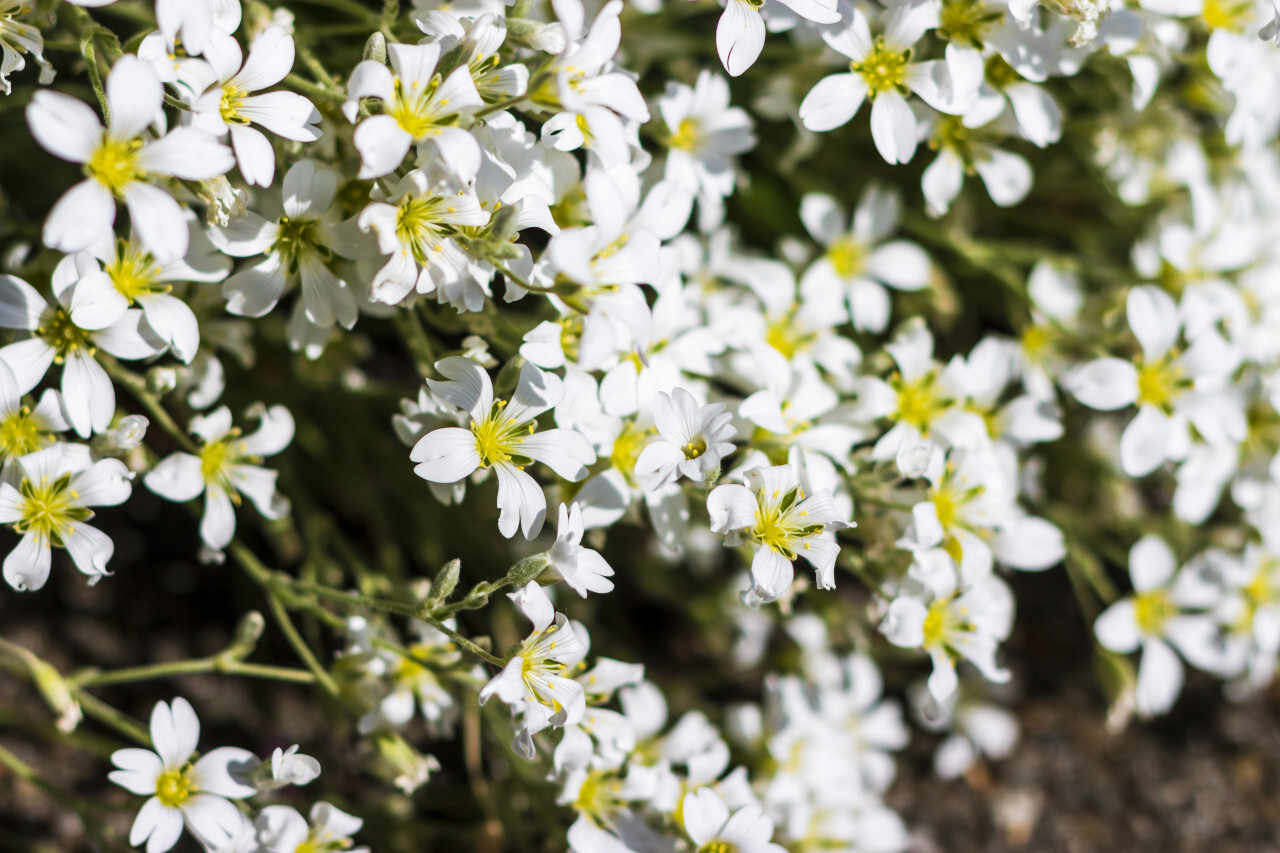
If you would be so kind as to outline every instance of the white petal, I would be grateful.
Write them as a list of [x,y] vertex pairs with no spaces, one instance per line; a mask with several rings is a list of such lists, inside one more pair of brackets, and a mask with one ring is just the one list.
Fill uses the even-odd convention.
[[518,528],[522,529],[526,539],[532,539],[540,530],[545,519],[545,497],[540,486],[530,475],[507,463],[500,463],[494,467],[498,480],[499,529],[503,536],[511,538]]
[[170,705],[160,701],[154,706],[150,721],[150,734],[157,753],[161,758],[166,769],[180,769],[195,750],[199,739],[200,725],[194,710],[186,699],[177,696]]
[[235,516],[233,504],[227,492],[219,486],[209,486],[206,491],[205,509],[200,526],[200,534],[203,541],[212,548],[222,549],[230,542],[234,535],[235,527]]
[[203,180],[223,175],[236,163],[230,148],[208,133],[193,127],[178,127],[160,139],[145,144],[138,155],[139,165],[147,171],[193,181]]
[[254,754],[244,749],[231,747],[221,747],[213,750],[201,757],[193,767],[192,780],[197,790],[234,799],[249,797],[257,793],[257,788],[248,783],[248,775],[259,762]]
[[1168,454],[1170,431],[1169,418],[1154,406],[1142,405],[1136,417],[1125,427],[1121,438],[1120,447],[1121,468],[1131,477],[1141,477],[1151,473],[1163,462]]
[[108,428],[115,411],[115,399],[114,388],[105,370],[92,358],[82,351],[75,351],[68,356],[64,363],[61,387],[67,418],[77,434],[84,438],[93,433],[101,433]]
[[1137,372],[1132,363],[1118,358],[1102,358],[1090,362],[1064,376],[1064,387],[1069,391],[1083,404],[1097,410],[1108,411],[1123,408],[1135,402],[1137,397]]
[[43,587],[50,573],[51,553],[49,541],[35,532],[27,532],[5,559],[3,569],[5,580],[15,589],[20,591],[37,590]]
[[132,224],[138,236],[156,258],[162,262],[179,258],[186,254],[189,243],[189,232],[180,205],[165,191],[152,185],[135,182],[125,188],[124,193]]
[[420,463],[415,468],[415,474],[429,481],[440,483],[453,483],[467,477],[478,468],[481,462],[475,436],[470,430],[461,428],[441,428],[433,431],[422,437],[414,447],[410,455],[411,460]]
[[163,763],[157,754],[148,749],[128,748],[115,751],[111,757],[112,764],[121,769],[109,773],[109,779],[137,795],[149,796],[155,794],[157,777],[163,772]]
[[190,364],[198,350],[200,338],[198,321],[191,309],[184,301],[168,294],[150,293],[139,297],[146,323],[159,337],[169,345],[174,355],[185,364]]
[[975,167],[993,202],[1002,207],[1007,207],[1015,205],[1022,201],[1032,186],[1033,176],[1030,166],[1025,159],[1015,154],[990,147],[984,156],[976,161]]
[[1149,362],[1156,361],[1168,352],[1177,339],[1180,326],[1178,307],[1169,295],[1155,286],[1138,286],[1129,291],[1126,303],[1126,312],[1129,325],[1143,349],[1144,358]]
[[0,275],[0,327],[27,330],[34,330],[39,326],[42,315],[47,306],[42,296],[28,282],[11,275]]
[[26,116],[32,134],[41,146],[56,156],[69,161],[79,163],[87,162],[102,141],[103,128],[92,108],[78,99],[47,89],[40,89],[35,92],[26,110]]
[[827,76],[821,80],[810,90],[799,107],[799,117],[806,128],[815,132],[828,131],[842,126],[850,121],[860,108],[866,96],[867,88],[866,82],[860,75],[851,73],[840,73]]
[[871,127],[873,139],[877,149],[886,162],[893,164],[908,162],[914,154],[917,143],[917,124],[915,116],[904,98],[896,91],[879,93],[872,105],[871,114]]
[[1173,575],[1176,567],[1176,559],[1171,549],[1164,540],[1153,534],[1146,534],[1130,549],[1129,560],[1129,571],[1135,590],[1141,593],[1159,588],[1167,583]]
[[134,140],[153,122],[160,111],[163,98],[163,88],[149,64],[133,55],[125,54],[118,59],[108,75],[105,86],[110,115],[108,133],[115,140]]
[[109,536],[90,525],[80,522],[69,522],[67,530],[63,532],[62,538],[64,546],[71,556],[78,570],[92,578],[108,575],[107,565],[114,553],[114,545]]
[[1143,645],[1143,652],[1137,677],[1136,697],[1138,708],[1143,714],[1163,714],[1169,710],[1181,691],[1184,679],[1183,665],[1171,647],[1160,639],[1148,639]]
[[412,144],[412,137],[401,128],[393,117],[386,115],[377,115],[364,120],[356,129],[353,139],[354,144],[361,156],[361,167],[357,176],[363,180],[381,177],[397,169],[403,161]]
[[181,812],[164,806],[154,795],[144,803],[133,823],[129,838],[130,844],[136,846],[147,840],[147,853],[164,853],[173,847],[182,833],[183,823]]
[[728,0],[717,26],[716,35],[717,52],[729,76],[738,77],[754,64],[763,47],[765,38],[765,26],[760,12],[744,0]]
[[83,250],[104,239],[110,239],[116,214],[115,200],[108,189],[95,180],[85,180],[75,185],[60,197],[46,218],[42,233],[42,240],[46,246],[68,254]]
[[230,128],[232,146],[242,175],[247,183],[259,186],[269,186],[273,183],[275,171],[275,154],[270,142],[264,134],[254,128],[243,125],[235,125]]
[[205,484],[202,473],[201,461],[198,457],[185,453],[174,453],[163,460],[147,473],[143,481],[147,488],[170,501],[181,502],[192,500],[204,492]]
[[695,845],[699,847],[716,838],[729,819],[729,809],[720,796],[710,788],[704,787],[686,794],[683,801],[682,814],[686,830]]
[[1135,616],[1133,599],[1127,598],[1110,605],[1096,620],[1094,626],[1095,635],[1102,646],[1116,653],[1125,654],[1132,652],[1138,647],[1141,637]]

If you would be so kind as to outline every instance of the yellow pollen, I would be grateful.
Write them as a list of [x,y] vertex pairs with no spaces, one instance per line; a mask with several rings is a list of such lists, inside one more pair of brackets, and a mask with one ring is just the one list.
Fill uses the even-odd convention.
[[52,442],[47,437],[42,435],[38,425],[29,408],[23,407],[0,420],[0,457],[19,457],[38,450]]
[[181,806],[196,790],[194,785],[187,773],[187,767],[182,770],[168,770],[160,774],[156,782],[156,797],[166,807],[175,808]]
[[248,124],[250,120],[239,113],[248,92],[229,84],[223,86],[223,92],[220,102],[220,114],[224,122],[234,124]]
[[131,140],[123,141],[110,138],[104,130],[103,138],[85,165],[87,175],[96,180],[116,196],[121,198],[124,190],[130,185],[145,178],[145,173],[138,164],[138,157],[142,144],[140,140]]
[[672,148],[690,151],[696,150],[701,144],[700,126],[694,118],[685,118],[679,124],[674,134],[669,138],[668,145]]
[[1190,381],[1184,377],[1181,368],[1171,363],[1167,357],[1158,362],[1143,364],[1138,371],[1137,383],[1138,389],[1137,401],[1139,405],[1153,405],[1167,413],[1172,410],[1172,404],[1183,391],[1190,386]]
[[922,628],[924,638],[923,647],[927,649],[941,645],[945,638],[948,604],[948,600],[937,600],[930,605],[923,623]]
[[211,441],[203,446],[200,453],[201,467],[201,473],[205,483],[216,483],[221,481],[225,474],[225,469],[230,457],[230,446],[224,441]]
[[846,280],[852,278],[862,271],[864,254],[863,247],[851,237],[846,236],[833,243],[826,252],[826,257],[839,277]]
[[690,460],[698,458],[706,452],[707,448],[707,443],[702,437],[698,437],[684,446],[683,452],[686,458]]
[[1165,590],[1154,590],[1134,596],[1134,616],[1141,633],[1150,636],[1160,634],[1168,620],[1178,614],[1178,609]]
[[868,88],[868,98],[872,100],[880,93],[894,90],[905,95],[907,90],[904,84],[906,66],[910,58],[911,51],[895,52],[885,46],[883,36],[876,39],[872,49],[861,62],[850,62],[851,70],[862,76]]

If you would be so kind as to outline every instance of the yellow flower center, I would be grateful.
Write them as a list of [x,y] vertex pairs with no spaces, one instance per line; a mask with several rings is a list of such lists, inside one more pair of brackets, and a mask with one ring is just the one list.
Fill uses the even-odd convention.
[[437,221],[442,212],[454,212],[447,199],[437,196],[419,196],[407,195],[398,203],[395,232],[402,245],[409,246],[418,264],[426,264],[429,250],[440,251],[439,244],[448,231],[446,226]]
[[690,460],[698,458],[706,452],[707,448],[707,443],[701,436],[691,441],[682,448],[685,457]]
[[52,439],[43,435],[29,408],[25,406],[0,419],[0,455],[6,458],[22,456],[52,444]]
[[1134,616],[1140,631],[1145,635],[1151,636],[1160,634],[1168,620],[1178,614],[1179,610],[1165,590],[1153,590],[1134,596]]
[[161,267],[155,263],[150,253],[139,247],[134,247],[122,241],[119,246],[116,259],[107,265],[105,270],[118,292],[133,304],[139,296],[152,292],[161,292],[168,289],[164,286],[155,284],[155,278],[161,273]]
[[223,86],[223,92],[221,97],[219,111],[224,122],[234,124],[248,124],[250,120],[239,113],[248,92],[233,85],[228,84]]
[[138,157],[142,144],[141,140],[114,140],[104,132],[103,138],[85,165],[86,174],[97,181],[118,197],[122,196],[124,189],[133,183],[145,179],[145,173],[138,164]]
[[992,25],[1002,18],[1002,11],[989,9],[982,0],[951,0],[943,3],[939,18],[938,32],[948,40],[982,49],[985,36]]
[[894,90],[904,95],[908,93],[904,83],[906,66],[910,59],[911,51],[895,52],[885,46],[883,37],[879,37],[871,50],[861,62],[854,61],[850,63],[851,70],[862,76],[868,88],[868,98],[873,100],[880,93]]
[[61,548],[64,537],[73,522],[86,520],[92,516],[92,512],[86,508],[75,505],[78,494],[68,488],[73,475],[65,474],[51,482],[46,478],[36,483],[24,477],[19,491],[23,499],[21,510],[22,516],[13,526],[18,533],[34,532]]
[[826,257],[839,277],[843,279],[850,279],[862,271],[865,253],[863,247],[851,237],[847,236],[833,243],[826,252]]
[[1028,358],[1034,361],[1039,361],[1046,352],[1051,342],[1052,334],[1048,326],[1043,325],[1033,324],[1027,326],[1023,331],[1021,338],[1022,349]]
[[933,419],[950,406],[952,401],[944,396],[937,386],[935,373],[931,371],[910,382],[904,381],[898,373],[890,379],[890,384],[897,393],[897,410],[891,417],[895,420],[909,424],[919,430],[922,434],[926,434]]
[[168,770],[160,774],[156,781],[156,796],[163,805],[170,808],[180,807],[196,790],[193,782],[188,775],[188,766],[181,770]]
[[805,331],[801,325],[797,322],[793,311],[769,323],[766,332],[765,339],[767,344],[775,349],[789,360],[802,351],[815,339],[816,335]]
[[407,88],[397,77],[394,82],[394,92],[388,112],[403,130],[416,140],[420,140],[426,137],[432,128],[441,124],[438,108],[445,108],[449,105],[446,98],[433,106],[431,99],[439,85],[441,78],[436,74],[425,88],[419,81],[414,81]]
[[610,456],[611,465],[624,475],[628,482],[634,485],[634,469],[639,454],[648,443],[652,435],[652,431],[637,428],[634,422],[629,422],[623,427],[622,431],[615,440]]
[[61,362],[70,354],[79,349],[87,350],[91,354],[95,351],[87,332],[75,325],[67,311],[58,304],[46,312],[41,324],[36,330],[36,334],[56,351],[55,360]]
[[291,218],[287,216],[281,216],[278,221],[278,230],[276,239],[272,246],[271,251],[279,254],[291,274],[297,274],[299,260],[308,253],[315,253],[327,260],[330,255],[329,249],[320,242],[318,224],[317,220],[308,218]]
[[922,625],[922,629],[924,638],[923,647],[927,649],[939,646],[944,642],[946,630],[948,603],[946,599],[935,601],[930,605]]
[[[507,403],[503,400],[497,400],[490,414],[484,420],[473,422],[471,427],[480,459],[480,467],[485,468],[501,463],[509,463],[517,457],[522,439],[536,430],[536,424],[531,422],[526,425],[517,423],[502,417],[502,411]],[[517,467],[524,468],[520,463]]]
[[1139,405],[1152,405],[1168,413],[1172,410],[1173,403],[1182,392],[1191,386],[1191,382],[1183,374],[1181,367],[1173,364],[1170,358],[1166,357],[1158,362],[1143,364],[1138,371],[1137,383],[1138,389],[1137,401]]
[[672,148],[693,151],[697,149],[701,143],[699,122],[692,118],[685,118],[679,124],[674,134],[669,138],[668,145]]
[[698,848],[698,853],[738,853],[739,847],[735,844],[727,841],[719,840],[714,840],[705,844]]
[[1211,30],[1224,29],[1234,32],[1241,32],[1247,23],[1254,18],[1253,4],[1249,2],[1231,2],[1231,0],[1205,0],[1202,12],[1202,18],[1206,26]]

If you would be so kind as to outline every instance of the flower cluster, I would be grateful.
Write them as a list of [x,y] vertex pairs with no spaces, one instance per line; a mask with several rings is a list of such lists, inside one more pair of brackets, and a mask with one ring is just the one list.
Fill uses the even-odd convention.
[[[1280,14],[1267,3],[926,0],[728,0],[722,10],[673,11],[652,0],[366,4],[336,1],[294,11],[260,0],[131,0],[109,14],[113,0],[0,3],[0,91],[25,107],[0,113],[6,139],[32,140],[15,159],[49,172],[50,203],[0,226],[0,409],[0,523],[14,532],[2,576],[17,593],[48,585],[57,548],[94,584],[112,575],[113,531],[153,524],[155,496],[194,511],[189,550],[204,563],[235,562],[258,588],[302,669],[246,661],[254,642],[183,663],[62,677],[28,652],[14,652],[70,727],[94,685],[184,673],[244,675],[308,685],[379,775],[406,793],[465,774],[487,826],[502,822],[484,774],[559,827],[574,853],[906,850],[908,829],[883,800],[911,731],[899,698],[882,696],[884,660],[919,669],[905,696],[921,729],[945,733],[934,766],[947,779],[1014,749],[1018,723],[993,697],[1026,666],[1009,648],[1024,590],[1066,574],[1110,672],[1113,719],[1168,712],[1191,664],[1242,697],[1271,683],[1280,652],[1280,130]],[[188,702],[155,705],[148,749],[116,750],[112,780],[145,800],[128,841],[164,853],[187,831],[211,853],[305,853],[348,849],[363,821],[322,800],[309,811],[231,802],[317,778],[317,761],[279,748],[269,763],[230,747],[195,757],[200,724]],[[671,637],[700,636],[683,663],[742,680],[759,698],[712,710],[720,695],[658,669],[656,606],[673,613]]]

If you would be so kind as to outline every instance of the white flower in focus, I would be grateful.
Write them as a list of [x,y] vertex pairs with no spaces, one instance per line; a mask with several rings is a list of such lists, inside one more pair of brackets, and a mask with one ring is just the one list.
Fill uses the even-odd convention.
[[791,465],[751,469],[743,476],[747,485],[729,484],[718,486],[707,497],[707,507],[713,532],[726,535],[726,546],[750,544],[754,549],[751,571],[752,588],[744,594],[744,599],[755,603],[776,601],[790,587],[794,574],[793,561],[802,556],[813,565],[820,589],[835,588],[834,569],[839,550],[833,531],[853,526],[840,517],[829,491],[825,490],[806,496]]
[[7,465],[9,461],[48,447],[57,442],[57,434],[71,429],[64,416],[60,394],[55,390],[46,388],[35,408],[26,405],[13,371],[4,360],[0,357],[0,457]]
[[295,51],[293,38],[282,27],[270,27],[256,39],[246,61],[237,39],[214,30],[203,56],[216,78],[211,83],[198,87],[209,89],[194,100],[192,125],[214,136],[229,134],[242,177],[250,184],[267,187],[273,183],[275,172],[275,153],[268,138],[249,124],[256,124],[281,137],[300,142],[314,142],[320,138],[320,114],[310,100],[294,92],[280,91],[256,95],[252,93],[278,84],[292,69]]
[[302,311],[309,322],[327,329],[336,323],[351,329],[358,317],[357,299],[351,286],[330,269],[335,255],[348,256],[356,253],[349,239],[343,239],[334,202],[339,175],[308,158],[296,162],[283,177],[281,215],[273,222],[252,211],[210,231],[210,239],[224,253],[238,258],[264,254],[264,259],[228,278],[222,287],[229,313],[258,318],[273,309],[291,283],[300,282]]
[[455,279],[471,262],[454,237],[460,227],[483,226],[490,221],[490,212],[482,208],[472,185],[464,185],[452,176],[439,170],[414,169],[398,182],[387,198],[370,203],[359,216],[359,228],[376,234],[379,252],[390,257],[376,274],[370,286],[370,299],[395,306],[413,291],[425,294],[435,292],[442,283]]
[[344,812],[327,802],[321,801],[314,804],[309,813],[309,821],[292,807],[280,805],[269,806],[261,810],[255,821],[261,853],[320,853],[324,851],[344,851],[348,853],[368,853],[369,847],[352,847],[352,838],[363,826],[363,819]]
[[534,579],[522,589],[508,595],[533,624],[533,632],[520,646],[501,671],[488,682],[478,696],[482,705],[495,695],[522,716],[512,748],[527,759],[536,755],[531,736],[550,726],[557,727],[578,724],[586,709],[585,690],[581,684],[567,675],[568,669],[580,661],[587,649],[563,613],[557,613],[546,594]]
[[772,842],[774,824],[764,813],[760,805],[752,803],[743,806],[731,814],[729,808],[720,794],[707,786],[685,794],[682,802],[681,819],[695,850],[719,853],[733,851],[740,853],[782,853],[786,848]]
[[29,338],[0,348],[0,355],[12,369],[21,393],[29,392],[40,382],[53,364],[62,364],[61,388],[66,419],[81,437],[106,431],[115,412],[115,390],[109,376],[96,359],[98,348],[119,359],[131,360],[151,357],[160,349],[144,337],[143,312],[129,308],[113,322],[97,329],[86,329],[76,324],[71,316],[79,288],[74,279],[96,270],[96,264],[86,256],[64,258],[53,273],[52,286],[56,301],[50,305],[29,283],[12,276],[0,275],[0,327],[25,330],[32,334]]
[[924,34],[938,24],[938,6],[927,3],[891,5],[885,15],[885,30],[882,36],[872,37],[868,17],[861,4],[852,7],[848,25],[823,29],[821,33],[828,46],[850,60],[849,71],[824,77],[810,90],[799,107],[799,116],[806,129],[817,132],[835,129],[850,121],[867,98],[871,100],[871,132],[878,151],[888,164],[907,163],[914,155],[918,142],[918,121],[905,96],[914,93],[936,111],[962,114],[976,96],[982,77],[982,61],[973,51],[948,51],[946,60],[911,62],[914,47]]
[[461,181],[473,178],[480,165],[480,147],[470,133],[455,126],[459,118],[484,105],[465,63],[453,69],[445,79],[435,71],[442,51],[439,43],[413,45],[394,43],[386,46],[392,69],[374,60],[364,60],[353,70],[348,86],[348,99],[342,110],[352,123],[357,118],[360,98],[372,98],[381,102],[382,113],[365,119],[356,128],[353,141],[362,158],[358,178],[368,179],[387,175],[398,168],[414,143],[433,140],[441,158]]
[[184,256],[188,246],[187,222],[180,207],[169,193],[153,184],[154,178],[169,176],[194,182],[225,174],[235,162],[231,150],[205,132],[192,127],[178,127],[156,140],[144,139],[144,131],[160,116],[164,89],[145,62],[126,53],[115,63],[104,84],[111,118],[105,130],[91,107],[74,98],[45,88],[36,92],[25,113],[32,133],[41,146],[61,159],[82,164],[87,178],[67,191],[56,203],[44,223],[43,243],[65,253],[77,252],[112,236],[118,198],[127,205],[133,228],[153,255],[162,261]]
[[175,698],[170,704],[158,701],[151,715],[150,732],[155,751],[133,748],[117,750],[110,757],[117,769],[109,774],[110,780],[135,794],[148,797],[135,819],[129,837],[130,844],[137,846],[147,841],[146,853],[165,853],[177,843],[184,826],[207,847],[225,846],[240,834],[243,822],[240,812],[229,800],[253,796],[257,789],[235,778],[257,760],[248,750],[227,747],[212,750],[193,764],[190,760],[199,741],[200,723],[190,704],[184,698]]
[[211,548],[221,550],[232,540],[236,525],[234,508],[245,494],[265,518],[278,519],[287,514],[290,502],[276,491],[277,472],[260,467],[263,457],[279,454],[291,441],[294,434],[294,421],[287,409],[278,405],[267,408],[259,404],[247,410],[247,416],[261,418],[258,431],[244,436],[233,425],[231,412],[225,405],[208,414],[193,417],[188,430],[203,441],[198,455],[182,452],[173,453],[157,464],[144,478],[145,485],[158,495],[176,502],[186,502],[205,494],[205,508],[200,527],[201,539]]
[[683,476],[700,484],[719,470],[723,459],[736,449],[731,440],[736,434],[731,415],[725,411],[725,403],[715,403],[700,407],[690,391],[677,386],[671,393],[659,392],[653,400],[653,418],[660,437],[641,451],[635,463],[635,475],[648,478],[646,489],[655,491]]
[[410,456],[419,477],[436,483],[455,483],[482,469],[493,468],[498,480],[499,531],[508,539],[520,528],[528,540],[538,533],[545,519],[546,503],[542,488],[523,468],[531,461],[543,462],[560,476],[575,482],[582,480],[596,457],[587,440],[574,431],[563,429],[537,431],[536,417],[558,405],[564,396],[563,381],[527,362],[522,367],[518,383],[511,401],[494,400],[492,382],[482,366],[465,357],[450,357],[436,363],[436,368],[448,381],[426,380],[434,394],[471,414],[470,428],[448,427],[432,430],[415,445]]
[[3,570],[6,581],[18,591],[38,590],[46,583],[50,570],[52,547],[65,548],[80,571],[89,577],[91,584],[108,574],[107,565],[114,552],[114,545],[108,536],[86,522],[94,517],[90,506],[112,506],[122,504],[130,496],[132,475],[120,460],[106,459],[93,462],[85,446],[56,444],[17,459],[12,479],[0,483],[0,523],[10,524],[23,538],[5,560]]
[[584,534],[581,506],[575,501],[572,506],[560,505],[556,542],[548,553],[549,565],[543,576],[562,580],[580,596],[586,599],[588,591],[596,593],[607,593],[615,587],[609,579],[615,572],[597,551],[582,546],[581,541]]

